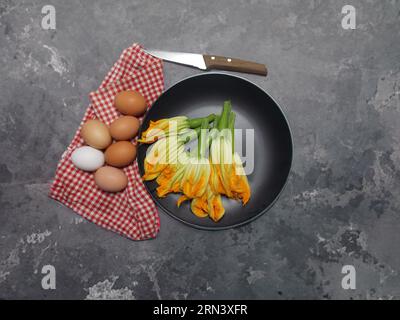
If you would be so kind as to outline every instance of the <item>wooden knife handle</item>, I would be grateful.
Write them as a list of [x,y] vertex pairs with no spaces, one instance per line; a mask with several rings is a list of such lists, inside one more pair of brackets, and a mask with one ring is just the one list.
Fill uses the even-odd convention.
[[267,76],[267,67],[263,64],[232,58],[220,56],[210,55],[203,55],[207,69],[216,69],[232,71],[238,72],[255,74],[265,76]]

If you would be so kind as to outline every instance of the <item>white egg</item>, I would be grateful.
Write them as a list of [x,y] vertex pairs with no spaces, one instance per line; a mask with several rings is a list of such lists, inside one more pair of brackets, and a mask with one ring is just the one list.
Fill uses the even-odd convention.
[[88,146],[84,146],[74,150],[71,156],[71,159],[74,165],[78,168],[85,171],[94,171],[103,166],[105,161],[104,153],[92,147]]

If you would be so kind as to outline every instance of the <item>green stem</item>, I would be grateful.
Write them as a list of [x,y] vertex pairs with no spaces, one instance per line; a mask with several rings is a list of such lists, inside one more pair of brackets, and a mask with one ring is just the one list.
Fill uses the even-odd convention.
[[228,122],[228,128],[230,129],[234,129],[236,117],[236,115],[232,110],[229,115]]
[[221,116],[219,115],[218,114],[215,118],[214,122],[213,123],[213,128],[216,128],[217,130],[218,126],[220,119]]
[[217,116],[215,114],[211,114],[207,116],[208,122],[209,123],[210,123],[214,122]]
[[198,118],[189,119],[189,127],[192,129],[194,129],[201,126],[203,119],[207,119],[208,123],[210,123],[214,121],[216,116],[215,114],[211,114],[206,117],[202,117]]
[[198,157],[201,158],[205,156],[205,148],[204,146],[208,145],[203,141],[205,137],[204,130],[207,130],[209,126],[209,122],[208,117],[204,117],[202,121],[200,127],[200,129],[198,137]]
[[211,144],[213,140],[214,139],[218,136],[219,132],[217,128],[215,128],[215,125],[209,132],[208,136],[207,137],[207,148],[210,148]]
[[218,124],[218,129],[221,130],[228,127],[228,118],[230,114],[231,110],[231,104],[230,100],[228,100],[224,102],[223,108],[220,120]]
[[235,146],[234,139],[234,133],[235,125],[236,115],[232,110],[229,115],[229,121],[228,127],[231,131],[232,139],[232,153],[233,155],[235,151],[234,146]]
[[198,137],[200,131],[200,127],[198,127],[191,130],[180,135],[180,140],[181,138],[184,144],[185,144],[189,142],[195,138]]

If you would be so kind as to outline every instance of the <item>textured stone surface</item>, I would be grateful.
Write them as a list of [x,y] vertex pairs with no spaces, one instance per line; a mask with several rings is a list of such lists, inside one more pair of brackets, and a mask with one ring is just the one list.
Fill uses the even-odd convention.
[[[350,1],[357,8],[357,30],[342,30],[341,25],[341,7],[349,1],[256,1],[136,1],[51,1],[57,11],[57,31],[43,31],[40,26],[42,1],[1,0],[0,8],[0,298],[108,298],[133,299],[250,298],[385,299],[400,298],[400,145],[400,17],[400,1]],[[68,209],[46,197],[59,158],[73,136],[88,103],[88,93],[96,88],[121,51],[134,41],[148,47],[236,56],[268,63],[270,77],[245,76],[264,88],[281,103],[292,127],[295,147],[293,170],[284,193],[269,213],[242,228],[218,232],[208,232],[191,229],[161,213],[162,228],[157,240],[133,242],[83,220]],[[200,71],[175,65],[165,64],[166,88],[182,78]],[[55,265],[57,272],[57,289],[46,291],[41,288],[41,267],[47,264]],[[346,264],[354,265],[357,271],[357,289],[345,291],[341,287],[341,267]]]

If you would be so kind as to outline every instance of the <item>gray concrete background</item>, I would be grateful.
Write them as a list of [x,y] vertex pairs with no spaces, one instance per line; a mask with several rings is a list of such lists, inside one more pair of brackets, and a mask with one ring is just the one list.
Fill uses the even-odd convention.
[[[89,298],[166,299],[218,298],[257,299],[400,299],[400,173],[400,40],[400,1],[324,1],[320,0],[294,1],[285,0],[263,1],[136,1],[30,1],[0,0],[0,298],[77,299]],[[97,87],[122,50],[134,42],[156,48],[228,55],[264,62],[269,65],[270,77],[245,76],[264,88],[280,102],[291,124],[295,146],[293,171],[283,195],[270,212],[249,225],[228,231],[209,232],[192,229],[161,213],[162,228],[157,240],[133,242],[85,221],[46,196],[57,162],[73,136],[88,104],[88,93]],[[41,7],[46,4],[54,4],[57,15],[57,31],[41,30]],[[47,264],[55,265],[57,272],[57,290],[44,291],[41,287],[41,267]],[[177,81],[198,71],[180,66],[165,64],[166,88]],[[357,8],[357,30],[341,29],[341,7],[350,3]],[[341,289],[342,265],[353,264],[357,272],[357,290]]]

